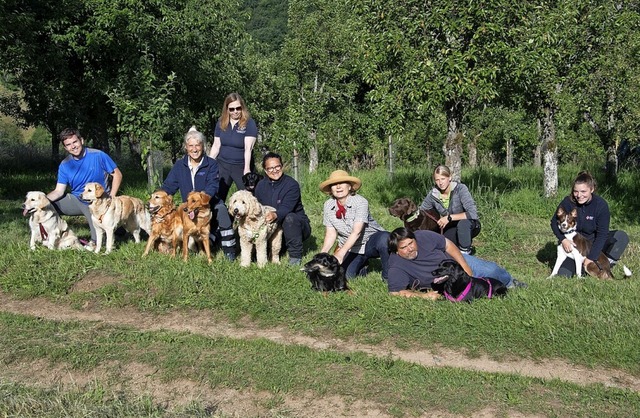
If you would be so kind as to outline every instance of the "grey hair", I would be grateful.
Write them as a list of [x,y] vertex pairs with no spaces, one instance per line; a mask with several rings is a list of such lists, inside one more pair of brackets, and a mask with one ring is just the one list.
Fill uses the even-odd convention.
[[205,154],[206,154],[207,145],[206,140],[206,138],[202,132],[198,131],[195,125],[193,125],[185,135],[184,138],[184,146],[186,151],[186,146],[188,141],[191,139],[196,139],[198,143],[202,144]]

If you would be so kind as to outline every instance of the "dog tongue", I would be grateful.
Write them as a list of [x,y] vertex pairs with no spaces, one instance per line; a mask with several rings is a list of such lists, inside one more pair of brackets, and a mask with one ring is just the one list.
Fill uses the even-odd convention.
[[24,209],[23,210],[23,216],[27,216],[28,212],[28,209],[26,208]]
[[189,217],[192,221],[195,217],[195,211],[191,211],[190,213],[189,211]]

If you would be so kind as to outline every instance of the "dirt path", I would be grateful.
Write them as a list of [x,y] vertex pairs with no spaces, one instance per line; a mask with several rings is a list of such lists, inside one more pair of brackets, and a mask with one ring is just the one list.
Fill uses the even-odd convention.
[[428,367],[450,367],[494,373],[509,373],[545,379],[557,379],[582,385],[600,383],[606,386],[627,389],[640,393],[640,379],[622,371],[603,369],[590,369],[569,364],[560,360],[547,360],[536,362],[528,360],[508,361],[495,361],[484,356],[472,359],[452,350],[443,349],[433,352],[428,350],[406,351],[387,346],[374,346],[343,341],[335,339],[325,339],[302,336],[283,329],[260,329],[253,327],[238,328],[230,324],[216,321],[198,311],[188,312],[172,312],[161,316],[137,311],[131,308],[119,309],[93,309],[75,310],[67,306],[55,304],[45,299],[23,301],[14,299],[4,293],[0,293],[0,310],[11,313],[28,315],[59,321],[94,321],[116,326],[127,326],[144,331],[167,330],[192,333],[212,337],[245,338],[243,339],[263,338],[282,344],[295,344],[307,346],[319,350],[329,349],[346,352],[360,351],[369,355],[399,359]]

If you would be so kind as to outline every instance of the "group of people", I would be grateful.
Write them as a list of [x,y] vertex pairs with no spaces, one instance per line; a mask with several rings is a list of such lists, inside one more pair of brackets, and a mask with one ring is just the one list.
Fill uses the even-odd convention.
[[[318,187],[329,196],[323,207],[324,237],[321,252],[332,252],[345,269],[347,278],[367,275],[369,259],[379,258],[382,266],[381,274],[391,294],[409,297],[436,298],[437,294],[431,290],[433,274],[441,261],[453,259],[469,274],[478,277],[493,277],[509,287],[525,286],[496,263],[473,256],[472,240],[480,233],[481,225],[475,201],[465,184],[451,180],[452,174],[448,166],[438,165],[433,172],[434,188],[428,192],[419,208],[425,210],[435,209],[439,215],[438,223],[443,234],[427,231],[412,231],[400,227],[389,233],[372,217],[367,199],[357,193],[362,186],[362,181],[343,170],[335,170]],[[233,184],[240,190],[244,190],[243,175],[255,171],[253,151],[258,131],[242,97],[232,92],[224,100],[221,115],[216,124],[213,144],[208,156],[205,136],[193,126],[184,137],[185,156],[175,163],[160,188],[172,195],[179,191],[184,202],[191,191],[201,191],[210,195],[216,224],[210,240],[218,243],[226,258],[233,261],[236,257],[236,243],[232,220],[224,203]],[[80,198],[86,182],[99,182],[112,197],[117,194],[122,183],[122,174],[113,160],[104,152],[86,147],[78,129],[65,129],[58,137],[69,155],[60,163],[56,188],[47,195],[59,213],[66,215],[85,215],[89,225],[92,240],[85,245],[90,249],[95,245],[96,235],[87,203]],[[300,187],[296,180],[284,173],[284,165],[281,155],[269,151],[262,157],[262,168],[266,177],[257,184],[254,194],[260,203],[276,208],[266,216],[268,222],[276,222],[283,228],[284,246],[288,252],[290,265],[300,264],[303,254],[303,242],[311,236],[311,224],[302,204]],[[625,231],[609,231],[610,215],[607,202],[595,193],[596,181],[588,172],[581,172],[573,182],[571,194],[559,204],[568,211],[577,208],[579,216],[577,230],[593,243],[592,249],[585,261],[585,267],[604,252],[615,266],[629,242]],[[550,226],[566,252],[570,252],[572,243],[558,230],[555,213]],[[558,273],[569,277],[575,274],[575,266],[569,258]]]

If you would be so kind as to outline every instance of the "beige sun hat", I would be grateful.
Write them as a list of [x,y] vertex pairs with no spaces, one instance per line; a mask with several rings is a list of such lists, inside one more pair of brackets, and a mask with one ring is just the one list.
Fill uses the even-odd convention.
[[321,183],[319,187],[321,191],[327,194],[331,194],[331,186],[338,183],[349,183],[352,185],[353,191],[357,191],[361,186],[362,182],[359,178],[351,176],[344,170],[335,170],[330,174],[329,178]]

